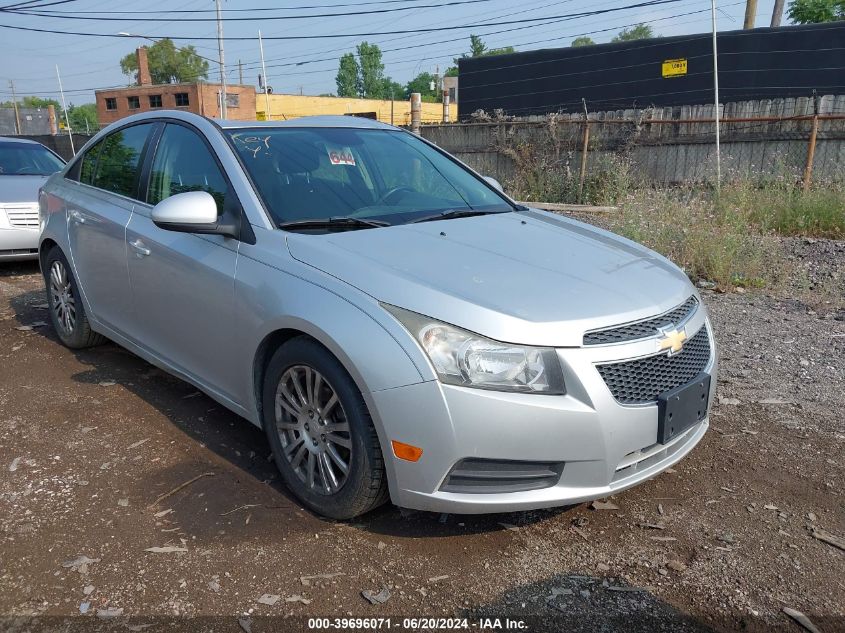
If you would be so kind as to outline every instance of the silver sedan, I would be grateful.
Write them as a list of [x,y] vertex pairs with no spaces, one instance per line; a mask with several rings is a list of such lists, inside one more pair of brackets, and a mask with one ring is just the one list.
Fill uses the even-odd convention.
[[99,133],[67,168],[49,180],[42,191],[40,255],[53,323],[62,341],[71,348],[88,347],[108,338],[192,384],[265,431],[284,482],[310,509],[331,517],[350,518],[389,500],[400,506],[441,512],[482,513],[560,506],[613,494],[658,474],[685,456],[705,434],[715,384],[716,352],[706,310],[684,273],[660,255],[605,231],[513,202],[492,179],[485,179],[433,145],[401,129],[353,117],[315,117],[279,123],[213,121],[182,112],[156,112],[126,118]]
[[13,260],[36,259],[39,239],[38,208],[38,192],[49,176],[63,168],[64,162],[60,157],[41,144],[27,139],[12,137],[0,137],[0,261]]

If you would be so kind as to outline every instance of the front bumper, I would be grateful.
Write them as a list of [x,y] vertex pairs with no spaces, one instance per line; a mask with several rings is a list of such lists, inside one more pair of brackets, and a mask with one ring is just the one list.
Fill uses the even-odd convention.
[[0,227],[0,260],[13,260],[36,259],[38,256],[39,229],[10,228]]
[[[498,392],[452,386],[433,381],[372,393],[373,414],[382,427],[385,440],[393,439],[424,448],[419,462],[408,462],[388,455],[391,497],[398,506],[438,512],[473,513],[507,512],[573,504],[614,494],[659,474],[684,457],[701,440],[709,425],[708,417],[665,445],[656,444],[658,420],[657,404],[622,406],[615,400],[595,367],[596,363],[637,358],[654,354],[654,340],[558,350],[568,391],[564,397]],[[442,489],[452,468],[464,459],[564,463],[560,479],[551,487],[515,492],[448,492]],[[713,377],[708,407],[714,398],[717,367],[715,343],[703,309],[687,326],[691,333],[706,325],[710,341],[711,357],[705,371]]]

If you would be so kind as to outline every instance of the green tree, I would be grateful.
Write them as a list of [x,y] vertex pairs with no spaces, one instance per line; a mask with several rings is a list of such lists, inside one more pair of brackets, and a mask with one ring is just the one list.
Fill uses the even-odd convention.
[[375,44],[370,44],[364,40],[357,47],[358,62],[360,70],[360,81],[361,91],[364,98],[377,99],[384,98],[385,80],[384,71],[385,67],[382,60],[382,54],[380,48]]
[[383,96],[384,99],[403,99],[405,96],[406,87],[400,84],[389,77],[384,78]]
[[[193,46],[189,45],[177,49],[172,40],[168,38],[163,38],[147,48],[148,64],[152,81],[156,84],[194,82],[208,77],[209,63],[199,56]],[[123,57],[120,61],[121,70],[124,74],[131,76],[138,72],[137,52],[132,52]]]
[[71,126],[74,131],[80,132],[95,131],[99,129],[96,105],[91,103],[78,106],[71,104],[68,108],[68,114]]
[[55,99],[43,98],[35,96],[23,96],[18,102],[19,107],[32,108],[46,108],[50,105],[54,106],[58,116],[62,111],[61,104]]
[[346,53],[340,59],[338,72],[336,76],[337,94],[342,97],[361,97],[371,99],[389,99],[391,94],[400,99],[405,94],[405,87],[384,74],[385,67],[382,58],[382,53],[378,45],[365,42],[360,43],[356,48],[356,53]]
[[804,24],[821,23],[845,20],[845,0],[792,0],[789,5],[788,12],[788,16],[793,23],[800,24]]
[[428,72],[422,72],[406,84],[404,92],[406,98],[410,98],[410,93],[420,93],[423,101],[435,102],[439,101],[436,87],[432,89],[432,84],[435,80],[434,76]]
[[470,34],[470,49],[469,53],[465,53],[459,58],[453,58],[453,65],[446,69],[444,76],[458,76],[458,63],[459,59],[463,59],[477,57],[485,57],[513,53],[517,50],[512,46],[489,49],[480,36]]
[[633,27],[621,30],[618,35],[611,40],[614,43],[631,41],[654,38],[659,36],[654,34],[652,27],[649,25],[643,24],[639,24]]
[[478,57],[485,56],[488,50],[486,45],[481,38],[482,37],[472,34],[470,36],[470,48],[469,57]]
[[591,46],[596,44],[594,40],[589,37],[581,36],[574,39],[571,44],[572,47],[576,47]]
[[360,97],[361,93],[360,80],[360,71],[358,63],[353,53],[347,53],[340,58],[339,69],[336,77],[337,95],[340,97]]

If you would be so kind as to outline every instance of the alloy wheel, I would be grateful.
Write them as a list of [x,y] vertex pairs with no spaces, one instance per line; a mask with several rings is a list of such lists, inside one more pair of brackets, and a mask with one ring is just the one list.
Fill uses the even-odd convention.
[[71,335],[76,327],[77,316],[75,298],[71,281],[63,262],[57,260],[52,263],[50,270],[50,293],[52,301],[52,308],[56,323],[62,330],[65,335]]
[[335,390],[322,374],[307,365],[296,365],[287,369],[282,375],[275,393],[275,420],[285,459],[308,491],[323,495],[332,495],[338,492],[347,481],[351,465],[352,451],[352,442],[348,420]]

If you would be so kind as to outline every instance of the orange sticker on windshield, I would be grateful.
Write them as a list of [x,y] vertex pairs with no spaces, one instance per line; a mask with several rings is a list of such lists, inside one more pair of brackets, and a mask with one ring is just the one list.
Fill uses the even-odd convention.
[[327,148],[330,161],[332,165],[344,165],[355,166],[356,164],[354,156],[349,148]]

